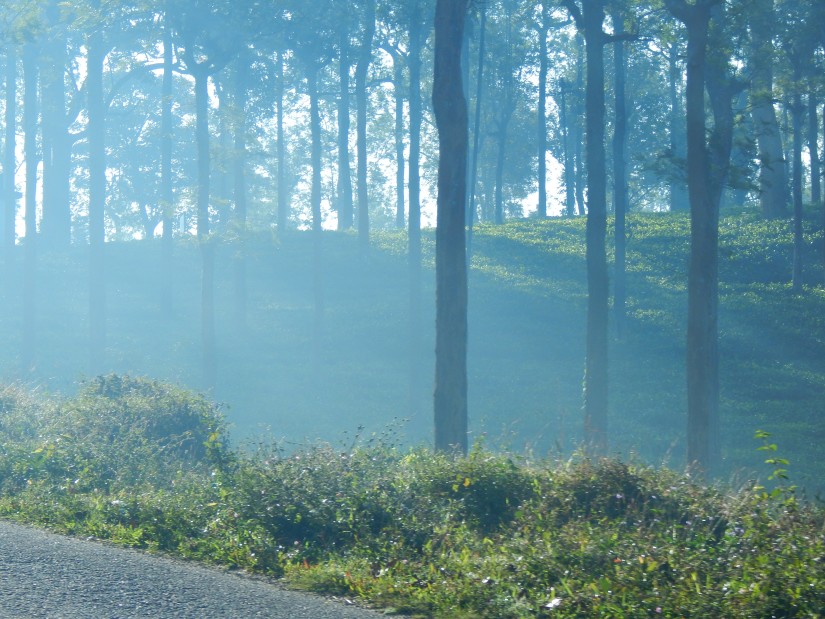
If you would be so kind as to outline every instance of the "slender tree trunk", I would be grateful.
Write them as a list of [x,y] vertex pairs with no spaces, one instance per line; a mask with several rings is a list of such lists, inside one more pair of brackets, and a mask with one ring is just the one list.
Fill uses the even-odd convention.
[[286,156],[284,122],[284,61],[282,53],[278,51],[275,68],[276,88],[277,164],[276,176],[277,180],[277,210],[278,229],[281,234],[287,229],[289,216],[288,195],[286,184]]
[[89,318],[90,340],[90,370],[93,375],[102,370],[106,340],[106,293],[105,270],[105,208],[107,183],[106,178],[106,157],[105,148],[106,114],[103,90],[103,66],[106,53],[103,48],[102,35],[97,31],[89,36],[87,71],[88,106],[89,180],[90,302]]
[[438,224],[436,232],[436,370],[434,399],[435,445],[437,451],[467,453],[467,278],[465,246],[465,223],[467,152],[467,106],[462,87],[461,64],[461,49],[467,0],[436,0],[433,105],[439,137],[438,210]]
[[669,67],[670,129],[670,148],[674,163],[669,184],[670,211],[675,212],[688,211],[690,206],[688,198],[683,168],[675,162],[682,163],[685,159],[684,113],[682,109],[680,93],[678,87],[682,80],[682,73],[678,61],[678,41],[671,45],[668,57]]
[[163,316],[170,318],[173,310],[172,293],[174,201],[172,174],[173,127],[172,118],[173,88],[173,49],[171,31],[167,16],[165,15],[163,29],[163,66],[161,108],[161,201],[163,228],[161,247],[161,311]]
[[718,276],[717,255],[718,233],[714,221],[714,210],[707,181],[709,165],[705,141],[704,88],[705,59],[709,13],[704,4],[703,10],[688,24],[687,118],[688,177],[691,211],[691,247],[689,268],[687,356],[688,408],[688,462],[710,470],[715,457],[709,449],[718,421],[718,349],[717,334]]
[[691,210],[691,244],[688,282],[687,375],[688,419],[688,463],[705,473],[713,472],[719,460],[718,441],[718,203],[712,194],[710,169],[711,164],[706,143],[705,128],[705,62],[709,31],[710,3],[704,0],[694,5],[688,5],[682,0],[666,0],[667,7],[686,25],[688,35],[686,105],[688,190]]
[[204,389],[211,390],[216,386],[217,378],[214,303],[214,243],[210,236],[210,217],[209,213],[211,164],[210,157],[208,72],[201,68],[190,67],[195,79],[196,139],[198,158],[197,229],[197,235],[202,261],[201,313],[202,377]]
[[779,127],[773,102],[773,64],[775,55],[773,50],[774,20],[774,0],[754,0],[754,5],[751,10],[752,49],[750,62],[751,76],[751,98],[752,114],[758,142],[760,205],[763,214],[768,217],[778,217],[786,214],[788,198],[787,193],[786,164]]
[[496,163],[495,170],[495,189],[494,220],[495,224],[500,225],[504,223],[503,192],[503,176],[506,153],[507,130],[509,123],[509,118],[503,116],[507,114],[506,110],[502,112],[502,117],[499,121],[499,125]]
[[71,240],[70,183],[71,154],[66,115],[66,98],[64,72],[68,62],[65,34],[61,25],[56,1],[51,0],[47,8],[49,24],[49,40],[44,46],[44,62],[41,70],[43,161],[43,199],[41,229],[42,245],[48,247],[67,247]]
[[607,448],[608,369],[607,365],[608,299],[608,274],[606,256],[606,162],[604,141],[605,109],[604,94],[605,90],[603,44],[604,0],[583,0],[582,13],[586,50],[586,140],[588,191],[586,233],[586,256],[588,287],[588,297],[585,374],[584,381],[585,433],[586,441],[595,454],[604,454]]
[[793,141],[792,168],[792,195],[794,219],[793,221],[794,241],[792,272],[792,287],[794,292],[799,293],[802,289],[803,216],[802,145],[803,138],[802,133],[803,117],[805,110],[803,105],[801,93],[797,92],[793,95],[793,101],[791,105]]
[[338,177],[337,187],[338,201],[338,230],[351,229],[353,225],[353,197],[349,150],[350,116],[350,84],[349,71],[351,66],[349,55],[350,48],[349,37],[349,28],[343,24],[339,44],[339,63],[340,85],[338,104]]
[[818,104],[816,93],[812,87],[808,91],[808,152],[811,162],[811,203],[818,204],[822,197],[822,168],[819,158],[819,118],[816,116]]
[[613,196],[615,219],[614,312],[616,332],[619,338],[623,337],[625,325],[626,308],[626,213],[628,208],[626,163],[625,159],[627,122],[625,82],[626,82],[626,68],[625,45],[621,37],[624,33],[623,15],[617,10],[613,18],[615,34],[620,36],[614,44],[614,85],[615,103],[614,107],[613,164],[614,189]]
[[240,333],[245,335],[247,327],[247,259],[246,254],[247,232],[247,183],[246,179],[247,151],[246,135],[247,131],[247,103],[249,51],[244,48],[236,60],[233,117],[234,124],[233,175],[234,182],[233,195],[238,236],[238,246],[234,256],[235,303],[236,325]]
[[25,225],[23,286],[23,320],[21,362],[24,375],[32,371],[36,361],[36,330],[37,326],[36,313],[37,245],[37,206],[36,201],[38,172],[37,134],[38,120],[38,48],[32,43],[26,43],[23,47],[24,96],[23,107],[24,151],[26,165],[25,180],[26,178],[24,221]]
[[560,116],[560,120],[564,157],[564,173],[565,197],[565,211],[566,215],[572,217],[576,215],[575,174],[574,152],[570,145],[570,129],[567,111],[567,92],[568,83],[564,80],[560,80],[560,97],[561,101]]
[[481,113],[483,101],[483,93],[486,33],[487,9],[486,3],[482,3],[479,8],[480,14],[478,53],[476,80],[476,89],[474,113],[472,158],[470,168],[470,177],[468,190],[469,194],[467,213],[467,244],[468,266],[471,258],[474,226],[476,218],[476,192],[478,163],[480,148]]
[[576,191],[576,201],[579,215],[583,217],[586,213],[584,194],[586,182],[586,168],[582,151],[582,147],[584,140],[581,119],[585,112],[582,108],[580,96],[584,89],[584,38],[580,35],[576,37],[577,43],[577,74],[575,91],[577,95],[573,117],[575,119],[573,140],[574,144],[574,153],[576,165],[575,183]]
[[307,84],[310,101],[311,147],[311,166],[312,170],[311,193],[313,264],[314,320],[315,359],[316,363],[320,361],[320,347],[322,338],[324,303],[322,266],[321,262],[322,256],[321,173],[321,131],[318,86],[317,88],[318,68],[314,66],[307,71]]
[[410,20],[409,34],[410,44],[408,60],[410,85],[409,94],[409,128],[408,237],[408,250],[410,293],[410,334],[409,342],[410,364],[410,418],[417,419],[420,413],[423,384],[421,369],[422,351],[422,279],[420,181],[420,140],[422,120],[421,79],[422,51],[425,39],[424,26],[424,17],[421,13],[421,4],[419,0],[414,0]]
[[548,0],[541,0],[541,23],[538,28],[539,44],[538,112],[537,117],[538,165],[538,202],[537,211],[540,218],[547,218],[547,168],[546,164],[547,144],[546,134],[547,130],[546,111],[548,60],[547,42],[549,10]]
[[360,244],[363,250],[369,248],[370,230],[369,191],[367,172],[367,119],[368,105],[367,80],[369,67],[372,59],[372,48],[375,29],[375,0],[365,0],[365,31],[359,54],[356,71],[357,123],[357,171],[358,193],[358,228]]
[[3,229],[2,233],[3,259],[7,274],[11,272],[16,235],[15,230],[15,223],[17,207],[17,193],[15,179],[16,163],[17,91],[17,49],[9,43],[6,47],[5,88],[5,137],[3,157],[3,207],[2,217]]
[[396,227],[403,230],[405,224],[405,183],[406,175],[405,171],[404,119],[404,99],[402,88],[404,76],[403,65],[400,57],[397,53],[392,55],[393,61],[393,84],[395,109],[394,132],[396,159]]
[[808,93],[808,146],[810,162],[811,184],[811,203],[818,204],[822,198],[821,182],[822,176],[822,170],[820,162],[818,139],[819,131],[819,126],[817,113],[818,109],[818,101],[815,90],[811,87]]

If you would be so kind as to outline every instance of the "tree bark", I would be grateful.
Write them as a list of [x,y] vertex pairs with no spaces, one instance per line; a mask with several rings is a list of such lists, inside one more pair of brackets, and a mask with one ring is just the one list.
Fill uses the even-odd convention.
[[338,180],[337,184],[338,204],[338,230],[345,230],[353,227],[353,197],[349,150],[350,114],[350,86],[349,71],[351,63],[349,57],[350,46],[349,39],[349,29],[347,24],[342,23],[341,28],[339,46],[339,80],[340,85],[338,103]]
[[209,212],[211,159],[210,161],[208,71],[204,67],[189,66],[195,80],[196,132],[196,141],[198,156],[197,235],[202,260],[201,311],[202,377],[204,389],[211,390],[216,386],[217,374],[215,346],[214,291],[214,249],[213,242],[210,238],[210,219]]
[[787,211],[788,196],[787,191],[786,164],[779,127],[773,101],[773,71],[774,55],[773,46],[774,24],[774,0],[755,0],[751,12],[752,47],[750,60],[751,78],[751,97],[752,115],[758,143],[760,207],[765,217],[782,217]]
[[276,121],[277,143],[276,149],[277,159],[277,168],[276,172],[277,184],[277,213],[278,231],[282,234],[287,229],[289,216],[288,195],[286,184],[286,156],[284,122],[284,61],[282,52],[278,52],[275,67],[276,93]]
[[483,101],[483,78],[484,74],[487,10],[487,5],[483,3],[479,6],[480,14],[478,54],[476,77],[476,90],[474,112],[472,157],[470,167],[470,174],[468,191],[469,195],[467,211],[467,244],[468,266],[471,257],[474,226],[476,218],[476,193],[478,162],[480,146],[481,112]]
[[822,177],[822,170],[820,161],[818,140],[819,130],[818,115],[818,99],[815,90],[811,86],[808,93],[808,147],[810,160],[811,182],[811,202],[816,205],[821,201],[822,197],[821,183]]
[[106,293],[105,270],[105,230],[106,172],[105,136],[106,128],[106,112],[103,89],[103,66],[106,53],[103,47],[102,36],[99,31],[94,31],[89,37],[87,56],[88,126],[89,156],[89,189],[90,297],[89,323],[90,343],[90,370],[93,375],[102,370],[103,360],[106,342]]
[[793,149],[792,160],[792,189],[794,242],[792,270],[792,290],[797,293],[802,291],[803,249],[803,216],[802,145],[803,138],[802,134],[803,116],[805,111],[802,101],[801,93],[797,91],[793,96],[793,100],[791,105]]
[[614,109],[613,164],[614,190],[613,194],[615,221],[614,307],[615,327],[617,335],[620,339],[624,333],[626,312],[626,214],[628,206],[626,160],[625,162],[627,124],[626,99],[626,69],[625,44],[622,38],[624,31],[624,15],[617,9],[613,14],[614,29],[617,39],[614,43],[614,88],[615,102]]
[[711,173],[712,164],[706,143],[704,99],[707,49],[712,0],[706,0],[690,6],[683,0],[666,0],[666,5],[676,17],[686,25],[688,35],[686,101],[688,191],[691,210],[691,244],[688,281],[687,376],[688,418],[688,436],[687,455],[688,463],[702,473],[712,473],[718,465],[720,457],[718,434],[719,365],[718,354],[718,206],[724,184],[719,171]]
[[358,231],[361,248],[366,250],[369,246],[370,232],[369,191],[367,172],[367,119],[368,105],[367,80],[369,67],[372,59],[372,47],[375,30],[375,0],[365,0],[365,30],[356,67],[357,142],[358,224]]
[[163,26],[163,66],[161,104],[161,181],[160,192],[163,227],[161,246],[161,311],[163,316],[170,319],[173,311],[172,291],[174,200],[172,177],[173,126],[172,117],[173,89],[173,56],[172,31],[166,15]]
[[396,160],[396,228],[404,229],[406,219],[405,214],[405,183],[406,175],[405,171],[404,118],[404,98],[402,89],[404,76],[403,67],[404,66],[399,54],[395,53],[391,56],[393,60],[393,86],[395,111],[394,116],[394,133]]
[[421,0],[414,0],[410,12],[409,35],[409,120],[408,227],[408,254],[410,297],[410,325],[409,342],[410,366],[410,417],[414,419],[418,418],[421,407],[420,403],[423,390],[423,382],[421,370],[422,312],[421,220],[420,197],[420,142],[422,119],[421,80],[422,51],[426,37],[424,29],[425,18],[422,14]]
[[71,160],[71,149],[66,116],[66,94],[64,74],[68,61],[67,47],[64,27],[60,22],[59,10],[56,2],[51,0],[46,9],[49,31],[49,37],[43,48],[44,60],[41,76],[42,101],[43,183],[43,198],[41,228],[42,244],[47,247],[68,247],[71,241],[70,182]]
[[323,327],[324,299],[322,264],[322,224],[321,201],[321,130],[318,85],[318,68],[314,65],[307,70],[307,84],[310,101],[311,147],[311,166],[312,170],[311,191],[311,200],[313,264],[314,324],[314,354],[316,365],[320,360],[320,351]]
[[669,193],[670,211],[675,212],[688,211],[690,206],[685,183],[684,170],[680,164],[685,160],[685,145],[684,126],[681,122],[684,117],[678,85],[681,81],[681,73],[678,62],[678,42],[674,42],[670,48],[668,57],[669,67],[670,131],[670,144],[671,156],[674,163],[669,183]]
[[11,270],[16,237],[15,223],[17,207],[17,192],[15,178],[16,163],[17,91],[17,49],[9,43],[6,47],[5,87],[5,137],[3,157],[3,194],[2,231],[3,261],[7,275]]
[[21,362],[24,375],[33,371],[36,358],[36,308],[37,248],[37,179],[38,155],[37,151],[38,103],[37,91],[38,83],[38,50],[34,43],[26,43],[23,47],[24,96],[23,108],[24,152],[26,165],[25,180],[26,178],[24,213],[25,232],[24,239],[23,306],[23,320]]
[[586,263],[587,267],[588,297],[585,375],[584,379],[585,439],[594,453],[603,454],[607,449],[608,369],[607,357],[608,311],[608,275],[606,255],[606,163],[604,140],[605,110],[604,93],[605,89],[603,45],[604,0],[582,0],[582,18],[586,50],[586,93],[585,97],[587,181]]
[[247,183],[246,178],[247,156],[247,110],[249,55],[249,50],[244,47],[236,60],[234,91],[233,120],[234,145],[233,152],[234,183],[233,196],[238,237],[238,244],[234,257],[235,301],[236,326],[241,334],[245,334],[247,329],[247,282],[246,253],[247,231]]
[[467,121],[467,106],[462,87],[461,52],[467,0],[436,0],[433,94],[432,98],[439,138],[439,161],[437,206],[438,222],[436,233],[436,369],[434,399],[435,447],[437,451],[467,453],[467,281],[465,236],[466,170],[468,140]]
[[537,119],[538,159],[538,200],[537,211],[540,218],[547,218],[547,168],[546,164],[547,146],[547,129],[546,110],[548,61],[547,42],[549,11],[548,0],[541,0],[541,22],[537,28],[539,40],[539,67]]

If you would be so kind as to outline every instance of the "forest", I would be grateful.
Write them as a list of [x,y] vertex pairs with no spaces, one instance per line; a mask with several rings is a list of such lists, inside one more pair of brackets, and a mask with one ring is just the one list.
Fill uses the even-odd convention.
[[[439,15],[433,0],[9,1],[0,8],[0,59],[3,69],[0,109],[3,378],[49,392],[70,393],[90,377],[116,372],[177,381],[223,402],[240,438],[266,433],[296,444],[362,433],[398,432],[408,443],[434,443],[466,452],[473,440],[546,454],[585,450],[688,462],[724,476],[748,466],[752,435],[766,426],[804,459],[802,476],[817,479],[825,383],[822,316],[825,255],[822,185],[825,7],[815,0],[568,0],[453,2]],[[442,213],[444,166],[452,161],[464,185]],[[456,156],[444,156],[448,126],[463,135]],[[439,53],[452,55],[449,76],[438,89]],[[440,308],[456,295],[463,304],[458,319]],[[441,280],[438,270],[449,262],[464,280]]]

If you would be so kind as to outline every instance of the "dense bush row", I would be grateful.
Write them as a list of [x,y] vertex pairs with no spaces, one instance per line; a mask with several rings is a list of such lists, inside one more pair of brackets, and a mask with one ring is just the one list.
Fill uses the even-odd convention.
[[297,585],[340,594],[430,617],[820,617],[825,606],[825,514],[821,506],[802,503],[787,485],[769,491],[750,485],[743,491],[726,493],[693,482],[688,476],[609,460],[526,463],[479,449],[458,460],[420,450],[403,451],[379,444],[340,450],[325,444],[288,452],[273,444],[241,451],[229,448],[222,415],[204,399],[159,382],[111,375],[87,383],[76,398],[65,401],[46,400],[11,386],[0,393],[0,515],[65,531],[284,577]]

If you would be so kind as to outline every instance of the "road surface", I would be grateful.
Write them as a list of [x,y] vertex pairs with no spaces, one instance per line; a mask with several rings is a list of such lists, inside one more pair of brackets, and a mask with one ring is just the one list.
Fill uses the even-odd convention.
[[96,542],[59,536],[36,529],[0,522],[0,619],[235,619],[256,618],[279,619],[376,619],[384,614],[348,605],[344,602],[287,590],[269,582],[194,564],[115,547]]

